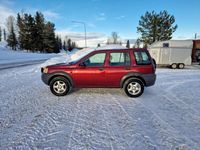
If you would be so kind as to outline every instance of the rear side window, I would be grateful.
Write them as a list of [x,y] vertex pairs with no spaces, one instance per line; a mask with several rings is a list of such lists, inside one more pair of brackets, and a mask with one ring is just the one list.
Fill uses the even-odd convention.
[[129,66],[130,64],[130,57],[128,52],[112,52],[114,53],[110,53],[110,62],[109,60],[110,66]]
[[148,54],[147,53],[142,51],[142,52],[137,51],[139,52],[134,52],[135,59],[137,64],[140,65],[146,65],[151,64],[150,58]]

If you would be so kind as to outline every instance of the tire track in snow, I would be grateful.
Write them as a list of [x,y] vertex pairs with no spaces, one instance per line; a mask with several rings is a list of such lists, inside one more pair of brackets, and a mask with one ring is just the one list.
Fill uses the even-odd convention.
[[[140,102],[139,98],[134,102],[130,102],[135,100],[130,98],[129,97],[128,105],[132,105],[130,104],[132,103],[134,107],[122,106],[126,103],[120,104],[124,100],[122,99],[119,103],[119,100],[122,97],[116,98],[118,97],[114,96],[113,100],[118,101],[118,102],[120,106],[123,110],[126,110],[126,113],[130,114],[130,116],[132,120],[136,120],[137,131],[145,137],[152,139],[154,141],[153,145],[154,145],[156,149],[159,148],[168,150],[169,149],[181,149],[179,148],[187,149],[190,147],[198,147],[198,144],[195,143],[186,137],[182,137],[179,132],[168,124],[168,123],[163,120],[156,114],[150,110],[144,104]],[[154,133],[149,132],[147,128],[151,128],[154,132]],[[138,124],[142,126],[144,127],[142,129],[139,125],[138,129]],[[137,116],[134,112],[138,113]]]
[[74,125],[73,132],[70,141],[71,141],[69,149],[75,150],[80,149],[87,149],[96,150],[101,149],[103,150],[112,149],[108,141],[109,141],[109,136],[105,123],[103,119],[103,116],[101,108],[94,100],[95,97],[87,94],[80,94],[79,105],[80,106],[79,111],[76,118],[76,122]]
[[[200,145],[199,143],[200,137],[200,127],[199,129],[200,116],[199,118],[200,113],[199,109],[195,109],[197,108],[195,107],[200,108],[198,102],[199,100],[196,101],[196,105],[193,98],[192,100],[190,96],[191,94],[195,95],[199,95],[195,89],[188,89],[188,85],[193,84],[193,88],[195,83],[197,88],[199,86],[200,80],[195,78],[194,80],[193,76],[199,75],[199,71],[192,76],[186,77],[187,74],[182,74],[180,75],[178,80],[181,80],[178,82],[174,82],[174,80],[171,80],[167,82],[172,85],[168,86],[170,87],[164,88],[161,86],[162,91],[156,91],[158,92],[160,96],[160,100],[156,99],[151,99],[158,105],[152,106],[154,105],[150,105],[152,109],[153,110],[157,111],[158,114],[175,129],[182,135],[186,137],[194,142],[198,145]],[[165,115],[164,111],[166,111],[171,112],[167,115]],[[190,76],[193,73],[189,73]]]
[[[113,139],[114,137],[112,144],[113,142],[113,148],[117,150],[125,150],[140,149],[147,150],[156,149],[155,145],[152,142],[149,138],[138,132],[137,128],[136,127],[136,120],[133,120],[130,116],[124,109],[116,100],[116,99],[112,97],[114,96],[109,94],[108,93],[109,97],[103,99],[106,100],[106,104],[104,106],[104,112],[107,124],[109,125],[109,129],[111,132]],[[114,103],[116,105],[111,105],[110,103]],[[132,142],[133,143],[135,144],[133,148]]]
[[73,125],[74,110],[69,110],[76,108],[76,100],[74,100],[70,102],[72,104],[69,104],[69,101],[65,102],[64,101],[58,104],[53,106],[39,115],[34,118],[31,122],[30,124],[23,128],[20,132],[13,140],[10,147],[12,149],[44,149],[48,148],[55,149],[62,149],[62,148],[67,146],[66,142],[67,143],[71,129],[72,123]]

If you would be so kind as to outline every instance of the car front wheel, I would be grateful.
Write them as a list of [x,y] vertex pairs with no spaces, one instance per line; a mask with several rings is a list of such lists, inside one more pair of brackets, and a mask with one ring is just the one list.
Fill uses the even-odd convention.
[[52,79],[50,83],[50,89],[53,94],[57,96],[62,96],[67,95],[71,88],[69,81],[65,78],[63,77],[56,77]]
[[125,82],[124,86],[124,90],[126,94],[130,97],[138,97],[142,95],[144,90],[144,86],[143,82],[138,79],[129,79],[129,80]]

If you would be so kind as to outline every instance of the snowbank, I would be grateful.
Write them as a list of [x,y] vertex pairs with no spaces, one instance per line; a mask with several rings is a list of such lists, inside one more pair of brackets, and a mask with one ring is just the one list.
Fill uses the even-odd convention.
[[48,54],[34,53],[30,53],[23,51],[14,51],[10,49],[7,47],[5,46],[7,45],[6,42],[0,42],[0,64],[16,63],[20,62],[29,61],[40,60],[44,60],[60,55],[58,54]]

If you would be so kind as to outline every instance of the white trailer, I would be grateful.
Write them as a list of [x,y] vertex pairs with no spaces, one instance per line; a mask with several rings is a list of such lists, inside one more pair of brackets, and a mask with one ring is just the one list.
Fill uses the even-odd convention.
[[185,65],[191,65],[192,60],[191,59],[192,50],[193,46],[193,41],[191,40],[169,40],[167,41],[155,42],[148,48],[150,53],[151,57],[155,59],[156,63],[161,66],[172,66],[170,67],[174,69],[177,68],[183,69]]

